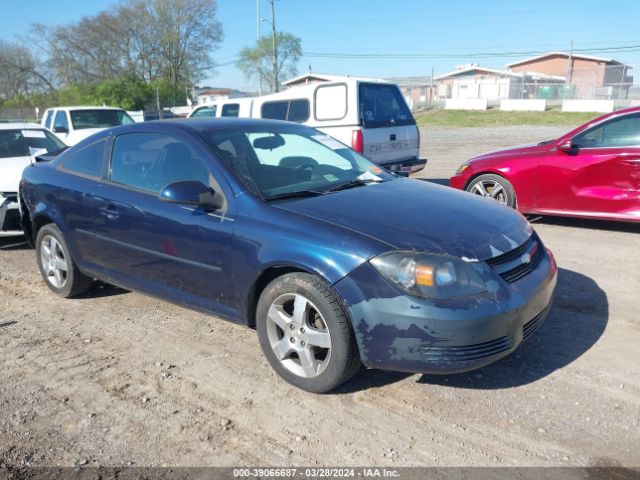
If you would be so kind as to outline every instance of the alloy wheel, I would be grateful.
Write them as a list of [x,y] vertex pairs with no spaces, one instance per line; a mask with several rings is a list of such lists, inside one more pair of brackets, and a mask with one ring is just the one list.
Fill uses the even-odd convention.
[[316,377],[323,373],[329,363],[331,352],[331,337],[325,321],[319,311],[308,298],[300,294],[287,293],[280,296],[274,300],[268,310],[266,326],[269,343],[279,362],[292,373],[303,378],[311,378]]
[[471,187],[470,191],[475,194],[478,195],[493,199],[504,205],[508,205],[508,196],[507,192],[499,182],[491,180],[480,180]]
[[40,257],[42,268],[48,282],[54,287],[58,289],[62,288],[66,284],[68,275],[68,265],[62,248],[58,240],[54,237],[50,235],[46,235],[41,241]]

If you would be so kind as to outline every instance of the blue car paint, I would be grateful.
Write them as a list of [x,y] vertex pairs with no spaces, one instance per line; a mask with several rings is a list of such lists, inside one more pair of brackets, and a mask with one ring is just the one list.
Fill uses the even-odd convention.
[[[55,222],[68,240],[73,258],[85,274],[244,323],[251,323],[253,290],[260,275],[272,267],[285,267],[315,273],[331,284],[349,312],[363,362],[369,367],[421,372],[456,372],[484,365],[511,352],[523,338],[523,325],[531,319],[543,317],[551,301],[557,272],[552,256],[547,251],[533,273],[509,285],[483,261],[513,249],[527,240],[533,231],[524,218],[508,208],[468,194],[416,180],[400,179],[320,196],[266,203],[246,189],[240,180],[210,151],[199,132],[219,128],[266,127],[296,129],[288,123],[244,120],[193,120],[186,122],[155,122],[117,127],[88,138],[51,162],[25,168],[20,198],[32,222],[45,217]],[[166,203],[149,194],[111,184],[106,180],[111,146],[114,136],[144,131],[172,134],[189,143],[207,163],[227,201],[226,211],[215,215],[191,206]],[[468,298],[436,301],[407,295],[382,278],[367,260],[394,249],[414,249],[457,256],[472,263],[487,286],[487,292]],[[83,178],[60,169],[60,163],[73,152],[101,138],[107,141],[101,179]]]

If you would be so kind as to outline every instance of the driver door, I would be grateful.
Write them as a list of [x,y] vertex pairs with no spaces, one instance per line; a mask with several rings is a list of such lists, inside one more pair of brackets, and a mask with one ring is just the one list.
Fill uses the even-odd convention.
[[581,214],[589,216],[622,215],[637,205],[640,191],[640,114],[636,113],[611,119],[588,129],[573,137],[571,150],[565,151],[554,149],[550,154],[539,159],[539,173],[537,206],[540,212]]

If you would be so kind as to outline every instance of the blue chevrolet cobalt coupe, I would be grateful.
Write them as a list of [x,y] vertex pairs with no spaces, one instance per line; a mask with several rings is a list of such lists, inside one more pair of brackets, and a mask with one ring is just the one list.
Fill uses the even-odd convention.
[[264,355],[279,375],[295,386],[313,392],[328,392],[348,379],[361,367],[427,373],[456,373],[484,366],[510,353],[540,325],[549,309],[558,273],[553,257],[522,215],[498,203],[449,188],[390,174],[334,139],[308,127],[284,122],[240,119],[191,119],[126,125],[98,133],[53,158],[45,156],[24,171],[19,194],[22,224],[28,239],[36,248],[38,266],[50,290],[66,298],[82,294],[98,279],[255,327]]

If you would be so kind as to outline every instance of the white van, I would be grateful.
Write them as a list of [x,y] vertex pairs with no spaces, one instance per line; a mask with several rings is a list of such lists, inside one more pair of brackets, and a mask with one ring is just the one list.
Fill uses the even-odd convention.
[[354,78],[348,78],[335,82],[324,82],[290,88],[284,91],[264,96],[227,99],[196,107],[188,117],[218,117],[233,116],[276,119],[301,123],[315,128],[335,138],[375,162],[397,173],[406,174],[418,172],[424,168],[427,160],[419,158],[419,132],[414,119],[397,85],[379,81]]

